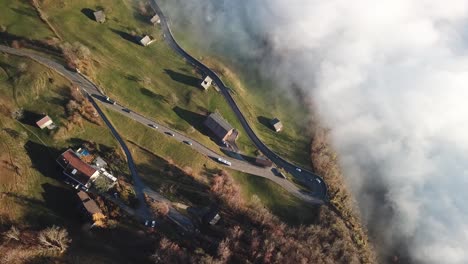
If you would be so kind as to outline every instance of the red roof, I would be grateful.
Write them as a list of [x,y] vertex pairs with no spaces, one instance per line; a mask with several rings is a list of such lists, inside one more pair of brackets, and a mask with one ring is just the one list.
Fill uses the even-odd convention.
[[52,122],[51,118],[47,115],[35,123],[38,125],[41,129],[47,122]]
[[67,162],[69,167],[71,167],[75,169],[83,175],[89,178],[97,171],[96,169],[92,167],[88,164],[83,161],[70,149],[69,149],[62,154],[63,159]]

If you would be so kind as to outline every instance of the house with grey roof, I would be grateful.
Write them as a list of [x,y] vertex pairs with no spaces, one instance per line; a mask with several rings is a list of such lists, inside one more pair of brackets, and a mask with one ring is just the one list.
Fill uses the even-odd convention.
[[270,124],[275,131],[276,132],[278,132],[282,130],[283,129],[283,125],[279,119],[277,118],[275,118],[270,121]]
[[204,122],[204,125],[218,138],[224,141],[233,133],[234,129],[225,119],[223,119],[219,113],[213,113],[208,116]]
[[106,17],[104,11],[100,10],[99,11],[93,12],[94,17],[96,21],[100,23],[104,23],[106,19]]
[[203,81],[202,80],[201,86],[205,89],[203,90],[207,90],[211,85],[213,80],[208,76],[207,75]]

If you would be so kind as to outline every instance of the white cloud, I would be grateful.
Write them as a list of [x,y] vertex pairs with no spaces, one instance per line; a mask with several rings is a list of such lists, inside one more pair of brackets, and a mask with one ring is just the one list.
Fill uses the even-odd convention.
[[[311,95],[322,119],[332,130],[333,143],[340,154],[345,176],[356,194],[366,220],[381,229],[385,245],[392,246],[392,242],[407,241],[414,260],[426,263],[468,263],[468,200],[468,57],[468,2],[464,0],[395,0],[391,1],[355,0],[289,0],[257,0],[243,1],[210,0],[219,7],[211,9],[210,19],[203,29],[211,33],[210,37],[222,43],[235,42],[239,55],[252,56],[252,35],[260,35],[268,39],[272,46],[272,59],[261,64],[266,73],[285,73]],[[378,213],[391,208],[393,217]],[[384,188],[376,203],[376,188]],[[195,3],[199,1],[187,0],[186,3]],[[191,6],[191,13],[198,8]]]

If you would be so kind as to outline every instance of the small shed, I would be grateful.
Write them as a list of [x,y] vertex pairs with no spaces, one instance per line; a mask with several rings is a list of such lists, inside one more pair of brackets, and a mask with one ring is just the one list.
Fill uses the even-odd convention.
[[277,118],[275,118],[270,121],[270,124],[275,131],[276,132],[278,132],[282,130],[283,129],[283,125],[279,119]]
[[157,15],[157,14],[153,16],[150,20],[150,21],[153,25],[160,24],[161,21],[159,15]]
[[96,21],[100,23],[104,23],[106,19],[106,17],[104,11],[100,10],[99,10],[95,12],[93,12],[93,16],[94,15]]
[[210,210],[203,218],[203,222],[208,223],[210,225],[216,225],[219,221],[221,218],[218,211],[216,210]]
[[208,76],[207,75],[203,81],[202,81],[201,85],[206,91],[211,85],[213,80]]
[[140,44],[144,46],[147,46],[154,42],[155,40],[152,36],[146,35],[140,39]]
[[47,127],[48,129],[52,129],[55,128],[55,125],[52,120],[47,114],[46,116],[45,116],[36,122],[36,124],[39,128],[43,129]]

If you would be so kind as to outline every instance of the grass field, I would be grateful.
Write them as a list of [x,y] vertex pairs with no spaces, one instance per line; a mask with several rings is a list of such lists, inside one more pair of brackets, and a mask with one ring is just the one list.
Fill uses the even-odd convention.
[[[141,113],[152,117],[184,132],[208,144],[212,141],[196,129],[193,133],[191,127],[198,128],[198,123],[191,116],[208,111],[218,111],[235,127],[241,131],[240,146],[246,153],[252,154],[255,149],[243,132],[239,123],[220,94],[212,90],[205,92],[198,88],[202,78],[166,45],[162,39],[160,29],[149,24],[147,18],[142,16],[137,13],[135,2],[127,0],[119,1],[104,0],[102,1],[89,0],[85,1],[67,1],[64,7],[52,2],[43,5],[43,9],[48,15],[51,22],[64,39],[71,43],[78,41],[90,48],[95,66],[88,69],[87,73],[103,88],[105,92],[118,101]],[[106,10],[107,21],[103,24],[99,24],[87,17],[84,13],[86,9],[95,10],[101,6]],[[133,41],[131,31],[138,35],[151,34],[156,38],[156,42],[148,47],[143,47]],[[175,111],[181,109],[187,111]]]
[[[10,117],[9,111],[22,107],[26,116],[45,113],[51,116],[59,128],[65,121],[65,110],[62,104],[68,99],[68,82],[53,72],[29,60],[0,53],[0,228],[3,230],[13,224],[20,229],[42,229],[51,225],[66,226],[73,241],[72,246],[64,258],[69,263],[147,263],[146,255],[142,255],[136,252],[152,250],[145,238],[136,237],[135,227],[122,225],[112,231],[94,232],[93,234],[82,231],[82,223],[79,219],[75,190],[65,185],[58,179],[61,171],[56,168],[55,160],[60,149],[76,145],[88,139],[110,147],[117,147],[116,142],[108,130],[85,121],[82,128],[72,130],[62,139],[54,139],[47,130],[41,130],[29,122],[28,118],[18,121]],[[40,263],[48,262],[46,257]]]
[[[61,1],[62,4],[52,1],[43,1],[42,9],[48,16],[50,21],[65,40],[72,43],[78,41],[89,47],[93,56],[94,66],[88,69],[88,74],[99,83],[106,92],[118,101],[141,113],[167,124],[216,149],[215,144],[207,137],[198,131],[200,120],[200,113],[208,111],[219,111],[233,125],[237,128],[241,126],[220,94],[212,89],[204,92],[197,88],[200,76],[164,43],[159,29],[151,26],[138,14],[134,2],[127,0],[120,1],[100,0],[86,0],[84,1]],[[128,139],[148,149],[153,153],[167,160],[173,160],[180,168],[189,167],[195,171],[202,171],[204,165],[214,163],[182,144],[167,143],[167,138],[145,127],[131,126],[124,122],[125,126],[116,126]],[[146,48],[128,40],[131,30],[139,34],[148,33],[156,37],[157,42]],[[98,24],[86,15],[87,9],[95,10],[102,7],[106,10],[107,22],[103,24]],[[269,183],[263,184],[240,180],[242,176],[239,176],[238,181],[253,193],[262,188],[271,189]],[[240,128],[241,134],[239,141],[241,149],[248,154],[253,154],[255,148],[248,139]],[[92,135],[98,139],[103,130],[91,127],[84,131],[77,130],[77,137],[86,137]],[[44,24],[37,17],[31,17],[47,34],[37,38],[47,37],[52,34]],[[54,107],[43,106],[54,119],[57,115],[54,111]],[[15,34],[26,36],[30,33],[19,27]],[[40,137],[48,144],[48,135],[38,131]],[[120,118],[109,112],[112,119]],[[9,1],[9,7],[16,4]],[[127,134],[125,130],[133,130]],[[275,135],[270,140],[275,141]],[[262,198],[267,199],[266,193]],[[106,136],[101,136],[104,141]],[[283,200],[279,197],[276,201]],[[65,140],[62,144],[68,144]],[[272,194],[278,191],[272,190]]]
[[54,37],[54,35],[46,25],[41,22],[39,17],[37,13],[31,5],[27,1],[9,0],[2,0],[2,8],[0,8],[0,26],[3,26],[10,33],[17,35],[23,36],[34,39],[44,39],[48,37]]

